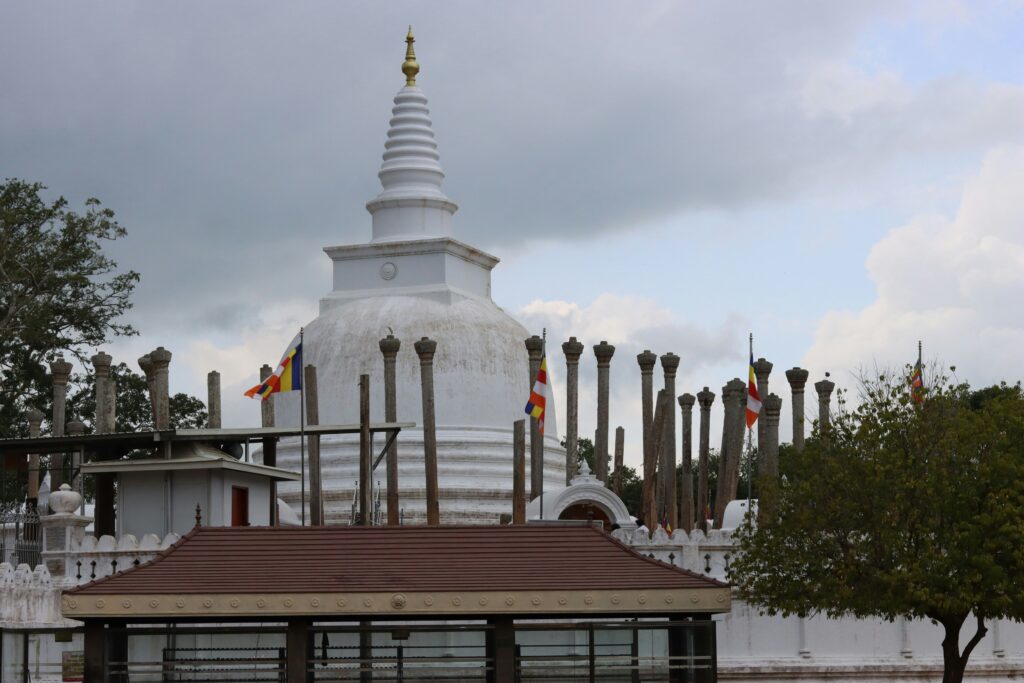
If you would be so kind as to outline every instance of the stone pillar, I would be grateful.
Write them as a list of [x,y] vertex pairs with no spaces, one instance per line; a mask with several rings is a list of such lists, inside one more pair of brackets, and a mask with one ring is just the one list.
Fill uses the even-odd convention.
[[578,457],[578,374],[579,360],[584,349],[583,344],[574,336],[562,344],[562,349],[566,359],[567,373],[566,377],[567,385],[566,393],[567,407],[566,450],[566,486],[570,485],[571,480],[577,472]]
[[514,421],[513,430],[513,502],[512,523],[518,525],[526,524],[525,467],[525,419]]
[[438,490],[436,428],[433,377],[433,358],[436,352],[437,342],[424,337],[413,346],[420,359],[421,376],[424,448],[424,456],[426,484],[427,525],[440,525]]
[[660,359],[664,375],[664,386],[669,402],[665,413],[664,438],[662,445],[660,468],[663,473],[661,480],[663,495],[663,509],[667,520],[673,529],[678,528],[678,519],[677,508],[678,498],[676,468],[676,429],[675,410],[672,404],[676,395],[675,380],[680,358],[672,353],[663,354]]
[[219,371],[212,371],[208,373],[208,399],[207,403],[208,415],[208,428],[213,429],[218,429],[222,428],[221,387],[221,377]]
[[693,484],[692,463],[692,409],[696,399],[694,395],[685,393],[678,397],[678,401],[681,411],[682,433],[682,489],[680,499],[680,508],[678,517],[679,527],[688,533],[694,528]]
[[151,424],[154,429],[156,424],[156,406],[155,395],[156,391],[155,386],[155,378],[152,361],[148,353],[138,358],[138,364],[145,376],[147,383],[147,389],[150,405]]
[[777,479],[779,471],[779,427],[782,399],[774,394],[768,394],[763,400],[763,420],[765,424],[765,435],[763,444],[759,442],[759,447],[762,451],[762,456],[759,460],[759,475]]
[[[530,496],[531,500],[541,495],[543,486],[544,464],[543,459],[544,455],[543,438],[539,419],[532,417],[529,417],[530,425]],[[528,392],[532,390],[539,371],[544,351],[544,341],[540,336],[534,335],[525,340],[529,361],[529,385]]]
[[795,450],[799,451],[803,450],[805,441],[804,427],[805,417],[804,397],[805,385],[810,373],[805,369],[795,367],[786,371],[786,376],[791,388],[792,420],[792,442]]
[[705,386],[697,395],[697,399],[700,410],[698,472],[697,512],[697,526],[707,534],[707,521],[709,514],[708,466],[710,443],[710,411],[716,395]]
[[827,379],[816,382],[814,386],[819,398],[819,430],[822,436],[826,436],[830,428],[830,409],[831,395],[835,387],[834,383]]
[[[262,464],[276,468],[276,453],[277,439],[272,437],[264,437],[262,441]],[[274,427],[273,394],[260,401],[261,415],[261,428]],[[271,480],[270,515],[271,525],[275,527],[278,523],[277,486],[277,481]],[[265,364],[260,368],[259,375],[261,383],[271,376],[272,371],[269,365]],[[155,389],[153,389],[151,395],[155,395]]]
[[[653,384],[653,374],[657,359],[657,355],[649,350],[645,350],[636,356],[641,373],[642,431],[642,443],[644,468],[646,468],[651,455],[650,451],[652,438],[651,432],[653,420],[654,407]],[[642,474],[645,480],[649,476],[656,477],[656,473],[649,473],[645,470]],[[651,520],[645,520],[649,525]]]
[[763,358],[758,358],[753,364],[753,369],[755,374],[757,390],[762,403],[762,410],[756,425],[758,441],[758,452],[757,471],[762,471],[764,467],[764,445],[766,438],[766,426],[764,418],[764,402],[769,393],[769,376],[773,367],[772,363]]
[[86,527],[93,523],[93,518],[85,517],[78,514],[82,501],[82,496],[65,483],[58,489],[50,493],[50,506],[54,513],[40,517],[43,539],[41,558],[43,562],[57,583],[67,575],[70,564],[72,548],[78,545],[84,537]]
[[359,525],[364,526],[371,526],[373,522],[372,469],[373,465],[372,460],[370,422],[370,384],[369,375],[363,373],[359,378],[359,422],[360,428],[359,447]]
[[644,521],[652,531],[657,528],[659,522],[655,491],[656,481],[655,475],[658,455],[661,451],[665,433],[665,413],[675,410],[670,404],[668,395],[665,390],[660,390],[657,398],[652,425],[652,435],[650,452],[645,465],[645,473],[649,472],[651,476],[645,476],[643,487],[642,510]]
[[[741,400],[746,390],[746,384],[736,377],[722,388],[722,395],[724,407],[723,438],[714,511],[714,528],[721,528],[722,518],[726,505],[735,498],[742,452],[742,434],[745,423],[743,418],[745,407]],[[739,439],[735,438],[738,433]]]
[[[52,435],[57,437],[65,435],[66,411],[66,400],[67,384],[72,368],[72,364],[66,361],[61,355],[49,364],[53,387]],[[50,491],[57,491],[63,481],[63,454],[50,454]]]
[[[310,485],[310,498],[309,505],[311,526],[321,526],[325,525],[324,516],[322,473],[320,455],[320,434],[309,434],[307,438],[307,445]],[[314,365],[305,365],[302,369],[303,374],[302,381],[302,394],[305,400],[305,417],[307,426],[319,425],[317,373]]]
[[[29,457],[29,464],[27,486],[27,497],[31,508],[35,509],[37,506],[40,475],[39,470],[39,454],[31,454]],[[41,428],[41,424],[44,417],[42,412],[34,408],[30,408],[26,413],[26,416],[29,427],[29,437],[34,438],[40,436]]]
[[94,384],[95,414],[93,426],[96,433],[108,433],[113,431],[113,425],[108,424],[109,411],[108,406],[109,396],[110,369],[112,361],[112,357],[106,353],[100,352],[90,358],[95,370]]
[[154,379],[156,422],[156,430],[170,430],[169,382],[169,364],[173,355],[163,347],[159,347],[149,354],[153,365]]
[[622,473],[624,454],[624,427],[618,426],[615,433],[615,447],[614,460],[613,483],[613,491],[617,496],[621,496],[622,492]]
[[[379,341],[379,348],[383,356],[384,370],[385,416],[385,422],[397,422],[396,358],[401,346],[401,341],[390,334]],[[386,472],[387,486],[386,501],[388,526],[399,526],[400,520],[399,474],[398,465],[398,451],[397,442],[393,442],[386,454]]]
[[607,484],[609,451],[608,445],[609,423],[609,375],[610,363],[616,347],[603,340],[592,348],[597,359],[598,375],[597,420],[597,432],[594,446],[595,474],[602,483]]

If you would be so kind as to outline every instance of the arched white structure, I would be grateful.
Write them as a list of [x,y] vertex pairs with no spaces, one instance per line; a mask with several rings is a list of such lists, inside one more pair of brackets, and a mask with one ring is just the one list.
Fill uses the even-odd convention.
[[527,507],[526,513],[527,519],[557,520],[569,508],[578,504],[589,504],[601,509],[613,524],[628,531],[636,528],[636,524],[621,499],[593,475],[584,460],[581,464],[580,471],[571,481],[569,486],[551,490],[545,490],[543,497],[543,518],[541,514],[540,497],[534,499]]

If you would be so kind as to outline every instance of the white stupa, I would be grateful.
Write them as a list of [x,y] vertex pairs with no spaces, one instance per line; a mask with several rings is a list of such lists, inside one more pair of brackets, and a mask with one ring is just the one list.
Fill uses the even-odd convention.
[[[524,408],[532,383],[524,340],[532,334],[491,301],[490,274],[499,259],[453,238],[453,215],[458,207],[442,191],[443,174],[424,92],[416,86],[417,64],[410,30],[405,64],[406,85],[396,94],[379,177],[384,190],[365,206],[372,216],[372,240],[367,243],[324,248],[333,263],[333,290],[320,301],[320,315],[305,327],[305,362],[317,368],[320,424],[353,424],[358,422],[358,376],[364,372],[371,376],[371,421],[383,421],[383,361],[378,342],[391,331],[402,343],[397,359],[397,420],[422,424],[419,361],[412,344],[426,336],[438,342],[434,363],[441,522],[446,523],[495,523],[502,513],[511,513],[513,421],[524,418]],[[358,474],[358,439],[340,435],[321,441],[327,523],[348,523]],[[425,519],[425,486],[421,429],[404,430],[399,437],[399,491],[404,522],[416,523]],[[565,455],[559,444],[553,397],[549,388],[545,440],[545,488],[565,485]],[[298,424],[298,394],[276,394],[274,400],[277,425]],[[278,450],[278,467],[299,470],[298,443],[282,443]],[[289,484],[280,495],[298,510],[300,487]],[[386,483],[383,461],[374,473],[374,482]]]

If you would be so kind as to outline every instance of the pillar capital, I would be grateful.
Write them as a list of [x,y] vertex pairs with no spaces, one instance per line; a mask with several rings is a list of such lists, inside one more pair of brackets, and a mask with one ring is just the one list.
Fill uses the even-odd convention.
[[777,425],[779,424],[782,401],[780,397],[773,393],[771,393],[764,399],[763,404],[766,419],[769,424]]
[[148,354],[153,365],[154,372],[162,369],[166,369],[170,362],[172,357],[172,353],[161,346],[154,350]]
[[594,353],[598,362],[598,367],[608,367],[616,348],[603,340],[601,342],[593,347]]
[[414,347],[417,354],[422,364],[432,363],[437,347],[437,342],[426,337],[422,337],[419,341],[415,342]]
[[579,342],[575,336],[571,336],[569,340],[565,342],[561,346],[566,359],[566,362],[570,364],[578,364],[581,355],[584,349],[584,345],[580,342]]
[[53,383],[56,385],[66,385],[73,367],[71,363],[66,361],[63,356],[59,356],[49,363]]
[[660,357],[661,364],[666,377],[674,378],[676,374],[680,361],[680,357],[673,353],[669,352]]
[[539,361],[543,355],[544,347],[544,341],[539,335],[533,335],[524,341],[530,361]]
[[693,394],[685,393],[678,397],[678,401],[679,405],[684,411],[689,412],[691,411],[696,400],[696,398]]
[[710,391],[706,385],[697,395],[697,398],[701,411],[709,411],[715,399],[715,393]]
[[643,352],[637,355],[637,361],[641,369],[641,374],[652,374],[657,361],[657,355],[649,350],[645,349]]
[[110,368],[113,360],[111,356],[101,351],[91,357],[91,361],[95,369],[95,373],[97,377],[108,377]]
[[38,435],[38,431],[44,418],[44,414],[40,411],[34,408],[29,408],[25,413],[25,415],[30,427],[30,431],[35,431]]
[[758,383],[761,384],[768,381],[768,378],[773,368],[773,364],[764,358],[758,358],[753,364],[753,369]]
[[151,357],[148,353],[138,358],[138,364],[148,380],[153,379],[154,368]]
[[805,369],[797,367],[793,367],[785,372],[786,377],[791,387],[791,390],[796,393],[802,393],[809,376],[809,371]]
[[834,383],[827,379],[814,383],[814,387],[818,394],[820,401],[828,402],[835,387]]
[[389,360],[394,359],[400,349],[401,343],[399,339],[395,338],[393,334],[389,334],[379,341],[379,348],[385,359]]
[[723,397],[723,401],[734,399],[738,400],[747,390],[747,383],[738,378],[734,378],[727,383],[723,388],[722,393]]
[[79,436],[84,435],[85,427],[84,423],[80,421],[75,420],[73,421],[69,421],[66,425],[66,431],[69,436]]

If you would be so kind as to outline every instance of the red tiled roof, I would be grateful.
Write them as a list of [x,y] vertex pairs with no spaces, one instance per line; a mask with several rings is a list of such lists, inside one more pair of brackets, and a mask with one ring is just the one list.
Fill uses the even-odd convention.
[[371,592],[386,591],[603,590],[721,588],[724,584],[638,554],[600,530],[584,526],[529,526],[283,527],[198,527],[149,563],[68,591],[68,595],[163,594]]

